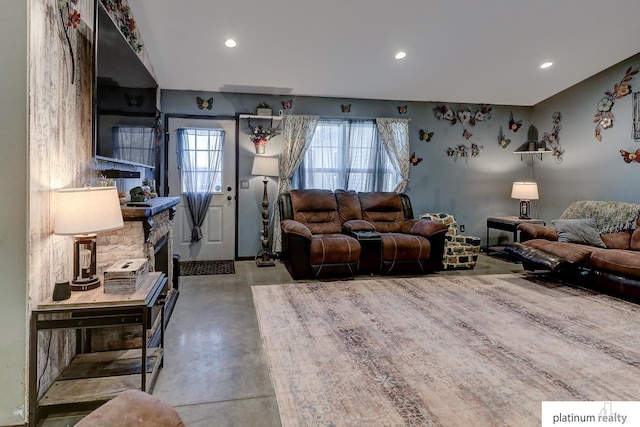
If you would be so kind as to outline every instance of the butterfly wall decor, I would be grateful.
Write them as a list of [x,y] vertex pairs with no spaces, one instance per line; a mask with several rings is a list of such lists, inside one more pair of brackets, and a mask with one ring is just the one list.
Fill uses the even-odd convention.
[[464,129],[462,134],[465,139],[469,139],[473,134],[471,133],[466,129]]
[[514,132],[517,132],[522,126],[522,120],[515,121],[513,116],[513,112],[510,112],[509,127],[510,130]]
[[408,109],[408,106],[406,105],[402,106],[399,106],[398,109],[399,114],[406,114]]
[[140,94],[136,96],[133,96],[126,93],[124,93],[125,100],[128,106],[133,107],[141,107],[144,101],[144,95]]
[[504,149],[505,148],[511,143],[511,139],[506,138],[503,132],[503,129],[501,125],[499,129],[498,139],[498,143],[500,147]]
[[411,155],[410,160],[411,164],[414,166],[418,165],[419,163],[423,161],[423,158],[419,157],[417,157],[415,152],[414,151]]
[[434,132],[425,131],[422,129],[419,130],[420,139],[426,142],[430,142],[433,136],[434,136]]
[[282,101],[282,105],[283,109],[287,110],[292,108],[292,100],[287,100],[289,101]]
[[634,161],[636,162],[640,162],[640,149],[639,149],[632,153],[631,153],[624,150],[620,150],[620,152],[622,156],[625,163],[630,163]]
[[341,107],[342,112],[347,113],[349,113],[351,110],[351,105],[353,104],[342,104]]
[[200,97],[196,97],[197,104],[199,109],[204,109],[211,110],[212,108],[213,101],[213,97],[210,98],[206,100]]
[[472,143],[471,146],[471,157],[473,158],[478,157],[478,156],[482,151],[484,147],[475,143]]

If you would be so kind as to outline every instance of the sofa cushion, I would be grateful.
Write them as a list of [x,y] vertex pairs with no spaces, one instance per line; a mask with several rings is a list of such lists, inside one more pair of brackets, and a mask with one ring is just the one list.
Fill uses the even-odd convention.
[[312,189],[310,190],[293,190],[291,193],[291,201],[294,215],[293,219],[307,226],[313,234],[318,234],[339,233],[341,230],[341,224],[337,208],[337,202],[334,193],[330,190],[322,190]]
[[591,255],[589,262],[593,268],[617,274],[636,278],[640,278],[640,253],[632,251],[619,249],[599,249],[594,251]]
[[594,219],[590,218],[585,219],[565,219],[553,220],[552,222],[557,231],[559,242],[576,243],[604,248],[606,247],[600,236],[600,234],[595,228],[596,223]]
[[632,233],[628,231],[622,231],[624,232],[611,233],[607,233],[600,236],[607,248],[614,249],[630,249],[630,245]]
[[381,233],[382,243],[382,259],[386,262],[398,262],[424,260],[429,259],[431,247],[430,241],[421,236],[398,233]]
[[336,264],[351,263],[357,263],[361,252],[361,247],[358,241],[354,238],[343,234],[338,233],[336,234],[317,234],[312,236],[310,248],[310,261],[312,265]]
[[344,223],[351,220],[362,220],[362,215],[360,203],[357,193],[352,190],[345,190],[339,189],[334,192],[336,198],[338,211],[341,223]]
[[541,250],[558,257],[566,261],[571,264],[575,264],[586,263],[593,251],[598,248],[572,243],[559,242],[550,241],[542,239],[534,239],[524,242],[524,245]]
[[362,219],[371,222],[377,231],[383,233],[393,232],[397,233],[401,232],[402,224],[405,218],[401,198],[397,193],[391,192],[365,192],[363,193],[358,193],[362,212]]
[[630,249],[633,250],[640,250],[640,227],[634,230],[631,236],[630,245]]

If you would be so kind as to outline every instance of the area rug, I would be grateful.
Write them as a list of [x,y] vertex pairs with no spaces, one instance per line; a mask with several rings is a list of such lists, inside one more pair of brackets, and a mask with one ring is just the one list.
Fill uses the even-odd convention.
[[235,274],[234,260],[223,260],[221,261],[179,261],[180,276],[206,275],[227,274]]
[[637,400],[640,393],[640,306],[583,289],[529,280],[522,275],[506,275],[425,277],[295,284],[251,287],[283,426],[540,426],[542,400]]

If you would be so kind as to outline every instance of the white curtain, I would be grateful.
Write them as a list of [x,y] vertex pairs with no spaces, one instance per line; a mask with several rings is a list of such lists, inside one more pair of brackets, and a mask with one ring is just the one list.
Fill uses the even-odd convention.
[[204,221],[214,189],[215,184],[220,174],[222,165],[222,154],[224,142],[224,131],[216,129],[181,129],[177,130],[179,149],[179,166],[181,170],[182,189],[186,198],[192,222],[191,242],[196,243],[202,239],[201,227]]
[[[302,161],[305,153],[314,135],[319,117],[314,115],[291,115],[286,116],[283,133],[282,149],[279,164],[280,172],[278,188],[278,195],[292,191],[291,178]],[[282,239],[280,225],[280,217],[278,205],[278,198],[274,205],[273,252],[281,252],[282,244]]]
[[401,179],[394,190],[398,193],[403,192],[408,184],[409,176],[410,161],[409,144],[408,119],[382,118],[377,118],[376,121],[381,140],[387,152],[393,166],[400,175]]

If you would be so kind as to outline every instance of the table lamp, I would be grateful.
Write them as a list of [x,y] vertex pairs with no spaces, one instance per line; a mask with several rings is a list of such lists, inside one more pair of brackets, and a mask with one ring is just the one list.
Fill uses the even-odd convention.
[[56,235],[74,235],[74,272],[70,290],[81,291],[97,288],[101,283],[96,271],[96,233],[118,229],[123,227],[123,219],[116,187],[91,187],[87,185],[83,188],[64,189],[56,191],[55,210],[53,230]]
[[274,157],[255,156],[254,159],[251,174],[264,176],[264,188],[262,206],[263,207],[262,216],[263,228],[261,241],[263,250],[262,251],[262,257],[257,259],[256,262],[259,267],[271,266],[275,266],[275,261],[271,259],[268,249],[268,244],[269,240],[268,229],[269,207],[267,186],[268,182],[268,176],[279,176],[279,166],[278,159]]
[[530,219],[530,200],[537,200],[539,197],[537,183],[533,182],[514,182],[512,187],[511,198],[520,199],[520,212],[519,219]]

